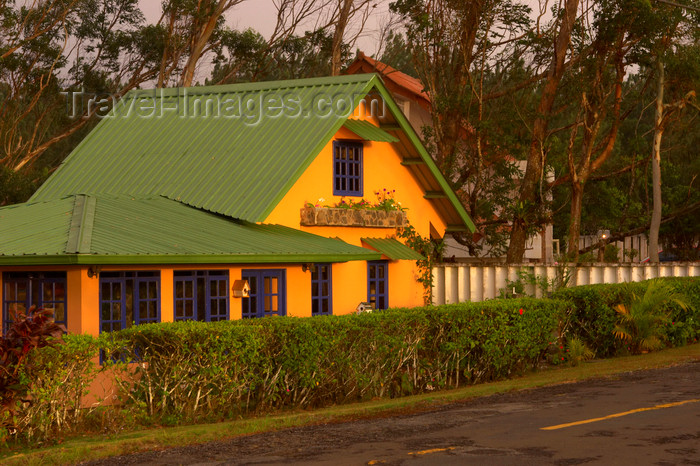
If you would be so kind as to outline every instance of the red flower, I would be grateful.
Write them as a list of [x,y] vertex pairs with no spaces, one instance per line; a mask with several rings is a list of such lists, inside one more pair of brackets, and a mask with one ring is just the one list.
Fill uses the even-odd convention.
[[523,315],[524,311],[522,308],[519,310],[519,314],[522,315]]

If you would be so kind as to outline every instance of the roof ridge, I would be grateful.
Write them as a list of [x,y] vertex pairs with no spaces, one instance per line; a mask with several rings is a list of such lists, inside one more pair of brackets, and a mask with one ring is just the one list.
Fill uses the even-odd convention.
[[91,250],[92,233],[94,225],[96,202],[96,198],[94,197],[82,194],[76,194],[75,198],[73,210],[66,246],[66,254],[89,254]]
[[24,206],[30,206],[46,204],[66,200],[70,198],[74,198],[77,194],[67,194],[69,195],[64,195],[53,198],[43,199],[33,201],[29,200],[22,202],[0,206],[0,210],[18,208]]
[[235,222],[239,224],[244,225],[248,224],[255,225],[256,223],[243,219],[229,215],[225,213],[210,209],[203,206],[198,206],[183,199],[178,196],[177,198],[169,196],[164,194],[161,194],[156,197],[169,201],[174,202],[186,207],[208,214],[224,218]]
[[308,87],[321,85],[342,84],[357,82],[368,82],[375,78],[381,80],[379,73],[365,73],[363,74],[345,75],[325,77],[309,78],[304,78],[289,80],[261,81],[255,82],[202,86],[163,88],[135,89],[128,92],[125,96],[134,95],[153,95],[167,97],[172,97],[186,94],[192,96],[196,95],[215,94],[234,92],[259,91],[271,89],[283,89],[297,87]]

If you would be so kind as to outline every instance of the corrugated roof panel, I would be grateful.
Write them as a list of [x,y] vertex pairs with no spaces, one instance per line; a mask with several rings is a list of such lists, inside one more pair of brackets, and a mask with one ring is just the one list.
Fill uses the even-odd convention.
[[0,255],[19,255],[23,254],[44,255],[62,254],[66,248],[66,242],[69,234],[74,204],[74,199],[71,197],[52,201],[33,204],[19,204],[0,208]]
[[[331,239],[277,225],[260,225],[236,220],[190,207],[175,201],[159,197],[142,199],[125,196],[91,196],[77,195],[54,201],[22,204],[15,206],[0,208],[0,263],[41,263],[35,256],[54,256],[51,263],[217,263],[298,262],[364,260],[378,259],[381,255],[336,239]],[[76,244],[87,245],[90,251],[80,250],[80,254],[75,254]],[[72,244],[70,252],[67,244],[70,238]],[[89,241],[77,241],[89,237]]]
[[[117,106],[113,117],[103,119],[32,197],[30,201],[43,201],[79,193],[108,194],[128,194],[138,196],[161,195],[201,209],[253,222],[263,221],[340,127],[348,120],[349,114],[324,114],[327,108],[317,104],[332,97],[352,98],[354,104],[368,95],[383,97],[403,131],[398,132],[401,143],[425,161],[425,165],[411,168],[421,174],[419,181],[424,190],[435,190],[434,184],[446,191],[449,199],[433,201],[451,223],[463,222],[473,229],[473,225],[466,212],[376,75],[351,75],[338,77],[176,89],[144,90],[131,91]],[[347,123],[371,138],[397,139],[369,123],[354,120]],[[251,112],[239,112],[245,97],[253,98],[259,108],[266,107],[265,117],[249,119]],[[215,101],[220,112],[206,115],[194,111],[206,100]],[[263,104],[263,97],[272,95],[283,98],[286,105],[280,114],[275,104]],[[141,99],[145,99],[147,111],[138,111]]]
[[[125,116],[129,107],[119,107],[118,115],[102,122],[66,160],[52,177],[37,192],[31,200],[45,200],[80,192],[99,193],[126,193],[134,195],[163,195],[203,209],[250,221],[261,221],[287,191],[289,182],[293,182],[346,119],[347,115],[322,116],[314,107],[320,97],[340,95],[360,97],[376,78],[372,74],[344,79],[326,79],[265,83],[254,86],[233,85],[202,88],[203,95],[190,89],[180,90],[181,96],[155,100],[156,112],[179,105],[180,113],[165,112],[163,116],[144,118],[135,113]],[[225,102],[235,102],[250,94],[249,88],[292,95],[296,103],[291,116],[270,116],[270,106],[258,103],[259,108],[267,108],[260,119],[247,120],[242,112],[239,117],[225,111]],[[210,99],[221,105],[218,115],[195,114],[196,99]],[[138,91],[125,96],[127,104],[149,93]],[[163,95],[172,95],[175,91],[169,90]],[[187,97],[181,94],[190,91]]]
[[361,241],[384,255],[392,260],[417,260],[426,259],[422,255],[393,238],[361,238]]

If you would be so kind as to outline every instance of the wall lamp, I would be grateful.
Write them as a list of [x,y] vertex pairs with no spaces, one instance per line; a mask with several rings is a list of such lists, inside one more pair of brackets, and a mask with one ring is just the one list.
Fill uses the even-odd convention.
[[303,263],[302,266],[302,272],[306,272],[312,269],[313,268],[313,264],[311,263]]

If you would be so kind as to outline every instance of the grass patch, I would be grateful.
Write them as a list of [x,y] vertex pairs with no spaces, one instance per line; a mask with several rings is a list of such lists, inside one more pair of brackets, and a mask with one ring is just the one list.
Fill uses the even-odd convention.
[[522,390],[611,376],[626,372],[665,367],[700,359],[700,343],[689,346],[674,348],[642,355],[590,361],[575,367],[556,367],[512,379],[432,393],[393,399],[386,399],[326,408],[312,411],[295,411],[218,423],[145,430],[110,436],[94,436],[70,439],[58,445],[42,448],[0,453],[0,462],[8,465],[41,464],[69,464],[138,452],[222,440],[238,436],[265,432],[293,427],[386,416],[402,413],[423,411],[449,403],[518,390]]

